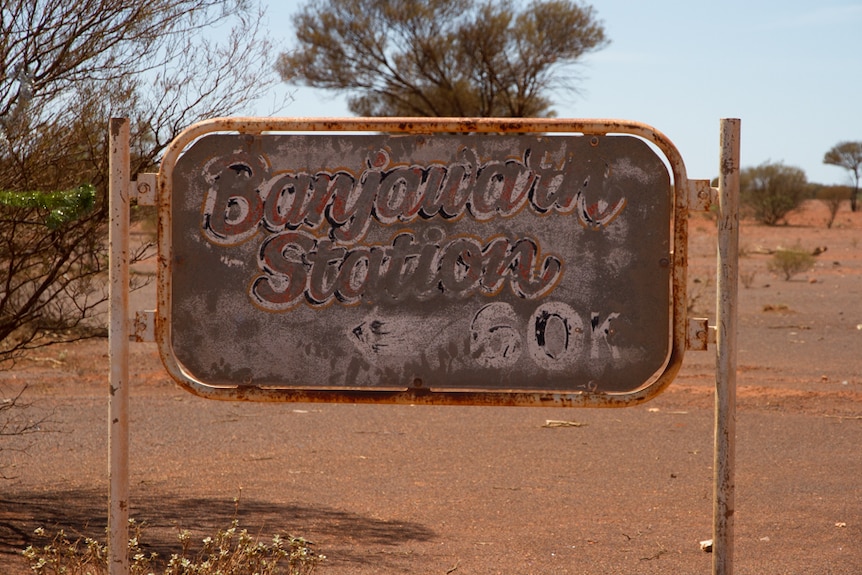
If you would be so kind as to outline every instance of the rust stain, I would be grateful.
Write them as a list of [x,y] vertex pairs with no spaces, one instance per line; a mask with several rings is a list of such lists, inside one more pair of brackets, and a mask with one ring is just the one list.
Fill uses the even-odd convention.
[[[210,399],[249,401],[433,404],[519,406],[527,405],[571,407],[625,407],[647,401],[665,389],[672,381],[681,365],[688,338],[686,311],[689,182],[682,159],[671,141],[663,134],[644,124],[614,120],[449,118],[221,118],[198,123],[185,130],[167,149],[157,180],[157,202],[159,207],[158,304],[155,320],[156,337],[163,362],[171,375],[190,392]],[[590,145],[598,146],[600,136],[611,134],[629,134],[650,142],[660,149],[669,164],[673,190],[671,252],[658,265],[670,271],[672,301],[670,305],[671,320],[670,353],[659,375],[639,389],[624,393],[604,393],[592,391],[553,392],[529,391],[434,389],[417,376],[409,388],[332,388],[295,389],[288,387],[271,387],[249,384],[232,386],[205,384],[186,373],[174,355],[171,340],[172,226],[171,190],[174,167],[178,159],[199,138],[213,132],[237,132],[241,134],[257,135],[267,132],[375,132],[413,134],[453,133],[468,134],[488,134],[562,133],[591,135]]]

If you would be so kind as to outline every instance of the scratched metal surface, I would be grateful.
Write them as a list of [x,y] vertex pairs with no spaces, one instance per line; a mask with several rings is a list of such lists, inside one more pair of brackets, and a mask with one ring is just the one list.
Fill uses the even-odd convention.
[[207,384],[312,389],[404,389],[628,392],[642,388],[662,372],[671,349],[671,183],[666,166],[649,146],[633,136],[437,135],[262,135],[210,134],[200,139],[178,159],[172,184],[170,345],[178,364],[192,378]]

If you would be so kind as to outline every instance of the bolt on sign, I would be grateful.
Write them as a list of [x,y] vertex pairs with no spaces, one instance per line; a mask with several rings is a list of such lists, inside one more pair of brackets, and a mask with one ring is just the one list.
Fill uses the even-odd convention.
[[639,134],[611,133],[590,126],[516,123],[482,125],[427,122],[417,134],[399,124],[347,122],[334,131],[293,133],[303,126],[236,120],[199,126],[171,146],[160,172],[160,256],[157,337],[167,370],[193,393],[227,399],[543,405],[618,405],[649,398],[669,384],[681,360],[685,247],[676,245],[685,234],[669,166],[682,165],[671,144],[667,160]]

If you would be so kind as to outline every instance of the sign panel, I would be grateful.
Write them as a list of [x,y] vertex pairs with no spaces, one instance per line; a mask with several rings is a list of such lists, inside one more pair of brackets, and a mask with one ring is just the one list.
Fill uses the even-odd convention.
[[196,140],[176,161],[170,184],[169,250],[162,302],[167,304],[163,353],[183,378],[214,387],[315,390],[423,390],[551,394],[624,394],[643,389],[665,372],[673,352],[673,188],[665,161],[641,139],[627,135],[519,135],[208,134]]

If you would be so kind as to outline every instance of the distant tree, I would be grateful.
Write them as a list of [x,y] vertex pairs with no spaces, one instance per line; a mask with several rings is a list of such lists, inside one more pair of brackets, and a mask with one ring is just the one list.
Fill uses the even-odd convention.
[[829,211],[829,216],[827,220],[827,228],[831,228],[834,222],[842,202],[847,198],[850,192],[848,186],[822,186],[817,189],[816,194],[816,198],[822,202],[826,206]]
[[740,175],[740,185],[741,203],[749,209],[756,220],[767,225],[775,225],[785,217],[787,213],[798,207],[811,191],[804,171],[796,167],[786,166],[781,163],[771,163],[767,162],[758,166],[744,169]]
[[277,69],[283,80],[350,94],[349,109],[360,116],[487,117],[539,117],[552,115],[549,91],[562,87],[574,88],[574,66],[585,55],[608,45],[604,30],[591,7],[569,0],[536,0],[523,7],[509,0],[313,0],[302,8],[296,17],[296,49],[278,56]]
[[860,180],[862,177],[862,141],[845,141],[837,144],[825,153],[823,161],[826,164],[841,167],[849,171],[853,177],[854,185],[850,196],[851,204],[851,211],[856,212],[858,208],[857,202],[859,194]]
[[[74,0],[0,0],[0,229],[0,367],[35,347],[104,333],[104,323],[93,319],[105,300],[108,120],[115,115],[132,119],[132,173],[155,168],[161,151],[185,126],[199,119],[230,113],[249,103],[277,79],[267,63],[272,49],[259,32],[262,14],[255,0]],[[202,33],[215,25],[221,28],[220,40],[208,40]]]

